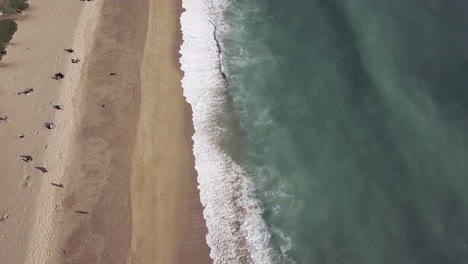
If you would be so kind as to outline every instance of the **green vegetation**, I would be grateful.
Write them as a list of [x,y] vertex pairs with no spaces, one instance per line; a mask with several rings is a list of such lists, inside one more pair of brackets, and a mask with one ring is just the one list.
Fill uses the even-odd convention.
[[9,0],[11,6],[16,9],[23,10],[27,9],[29,7],[29,3],[28,5],[27,0]]
[[[6,45],[11,41],[13,35],[16,31],[17,30],[17,26],[16,22],[10,19],[6,19],[8,20],[4,20],[0,21],[0,51],[4,51],[6,49]],[[1,61],[2,54],[0,54],[0,59]]]
[[[1,15],[11,14],[15,14],[19,10],[23,10],[28,9],[29,5],[26,0],[0,0],[0,52],[4,52],[6,49],[6,47],[11,40],[13,35],[17,29],[17,25],[15,21],[11,19],[3,19],[2,21]],[[0,61],[3,55],[4,54],[0,53]]]
[[0,0],[0,11],[1,11],[5,14],[15,14],[17,10],[24,10],[28,8],[29,6],[29,4],[27,2],[27,0],[4,0],[2,4]]

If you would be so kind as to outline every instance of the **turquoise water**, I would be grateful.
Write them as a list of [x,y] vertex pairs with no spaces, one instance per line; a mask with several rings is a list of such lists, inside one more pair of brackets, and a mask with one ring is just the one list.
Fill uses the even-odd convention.
[[468,1],[406,0],[383,1],[367,0],[289,0],[234,0],[225,12],[226,22],[231,28],[222,40],[224,64],[229,83],[228,94],[236,110],[241,129],[242,163],[255,183],[257,196],[264,210],[263,216],[272,235],[271,245],[281,256],[277,258],[277,263],[329,264],[428,263],[468,263],[468,27]]

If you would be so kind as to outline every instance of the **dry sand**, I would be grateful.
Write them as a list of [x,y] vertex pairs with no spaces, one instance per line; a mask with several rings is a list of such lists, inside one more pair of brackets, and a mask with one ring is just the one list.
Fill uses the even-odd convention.
[[[52,231],[53,212],[56,208],[57,194],[63,190],[50,184],[62,182],[65,165],[68,161],[71,150],[71,140],[77,115],[72,106],[79,96],[78,86],[81,64],[71,64],[70,58],[78,56],[83,59],[85,47],[90,44],[89,38],[92,33],[97,16],[98,4],[89,2],[54,0],[30,0],[30,7],[19,23],[19,28],[8,48],[8,56],[4,57],[0,65],[0,116],[8,116],[10,122],[0,122],[0,215],[4,216],[0,222],[0,263],[47,263],[49,239]],[[62,72],[66,75],[63,80],[58,81],[51,78],[56,72]],[[56,129],[49,130],[44,127],[44,122],[53,122],[57,125]],[[28,163],[21,160],[20,155],[32,155],[33,161]],[[31,87],[35,91],[29,96],[17,93]],[[65,111],[60,111],[53,108],[54,103],[65,105]],[[35,166],[43,166],[48,168],[50,172],[43,174]],[[73,54],[68,54],[63,49],[72,47],[77,51]]]
[[[97,16],[98,4],[89,2],[54,0],[30,0],[30,7],[19,23],[19,28],[8,48],[8,56],[4,57],[0,65],[0,116],[8,116],[10,122],[0,122],[0,215],[4,216],[0,222],[0,263],[47,263],[46,259],[50,253],[48,249],[57,195],[62,190],[51,185],[51,183],[59,183],[63,180],[65,166],[68,162],[75,121],[78,113],[74,112],[72,106],[79,93],[78,87],[81,64],[71,64],[70,60],[73,56],[83,58],[85,47],[91,43],[88,39],[92,33]],[[62,72],[66,75],[63,80],[58,81],[51,78],[56,72]],[[53,122],[57,125],[56,129],[49,130],[44,127],[44,122]],[[34,160],[28,163],[21,160],[20,155],[31,155]],[[33,88],[34,92],[28,96],[18,93],[28,88]],[[54,103],[65,105],[65,111],[60,111],[53,108]],[[35,166],[43,166],[48,168],[50,172],[43,174]],[[68,54],[63,49],[72,47],[77,51],[73,54]]]

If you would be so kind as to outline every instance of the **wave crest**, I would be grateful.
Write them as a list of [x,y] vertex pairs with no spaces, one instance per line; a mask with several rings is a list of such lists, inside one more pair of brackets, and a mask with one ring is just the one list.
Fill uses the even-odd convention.
[[211,249],[210,255],[215,263],[240,263],[244,264],[257,263],[267,264],[272,263],[272,250],[269,245],[270,241],[270,234],[264,221],[261,216],[262,210],[257,199],[254,198],[254,186],[243,168],[233,160],[223,147],[223,139],[229,136],[230,131],[221,118],[228,115],[226,92],[228,85],[223,71],[221,45],[218,39],[222,39],[222,35],[228,30],[228,26],[223,19],[222,13],[229,4],[228,0],[183,0],[183,7],[186,11],[181,16],[181,22],[183,37],[183,43],[180,50],[181,56],[181,68],[184,73],[182,84],[187,102],[191,104],[193,113],[193,121],[195,130],[193,151],[195,158],[195,167],[198,173],[198,179],[201,201],[204,207],[204,217],[208,226],[207,242]]

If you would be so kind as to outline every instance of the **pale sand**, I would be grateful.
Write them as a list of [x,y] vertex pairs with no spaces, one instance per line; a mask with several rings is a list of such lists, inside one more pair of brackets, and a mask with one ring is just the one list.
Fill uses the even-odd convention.
[[[70,139],[72,138],[77,116],[73,106],[78,97],[78,87],[81,64],[71,64],[70,59],[78,55],[83,61],[85,48],[89,44],[97,16],[98,3],[56,0],[29,0],[30,7],[19,23],[19,28],[8,48],[8,56],[4,57],[0,65],[0,116],[8,115],[10,122],[0,122],[0,215],[8,214],[8,218],[0,221],[0,264],[19,263],[49,263],[46,259],[49,255],[48,248],[53,227],[53,213],[56,208],[57,195],[63,190],[52,186],[50,182],[61,183],[71,148]],[[57,81],[50,78],[59,71],[66,75],[63,80]],[[34,160],[28,164],[20,159],[21,154],[31,155]],[[52,121],[57,125],[55,130],[47,130],[43,123]],[[27,88],[33,88],[34,92],[28,96],[16,94]],[[43,166],[49,168],[49,173],[43,174],[34,166]],[[58,111],[53,108],[53,104],[63,104],[66,110]],[[71,55],[63,50],[71,47],[77,51]],[[17,137],[22,134],[26,135],[22,140]]]

